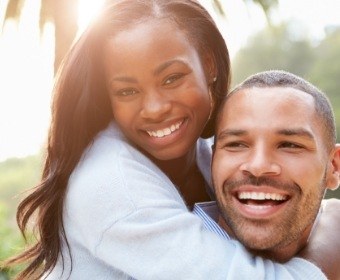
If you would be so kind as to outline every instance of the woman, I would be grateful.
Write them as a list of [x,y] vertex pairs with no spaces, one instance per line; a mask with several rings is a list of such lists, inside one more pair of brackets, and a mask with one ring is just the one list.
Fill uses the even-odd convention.
[[210,140],[197,139],[202,135],[206,137],[212,136],[215,110],[224,94],[228,91],[230,67],[228,53],[225,43],[209,14],[196,1],[188,0],[119,0],[109,1],[98,18],[77,41],[66,58],[56,80],[46,161],[41,184],[19,205],[18,218],[20,229],[24,232],[33,213],[37,213],[36,223],[40,237],[37,243],[18,257],[17,261],[30,260],[30,264],[20,277],[24,278],[34,273],[52,279],[205,279],[234,279],[240,267],[249,278],[263,271],[273,279],[288,279],[295,276],[308,277],[323,277],[321,271],[310,263],[301,259],[295,259],[285,265],[278,264],[252,257],[236,242],[225,241],[204,229],[200,220],[187,210],[196,202],[211,199],[210,180]]

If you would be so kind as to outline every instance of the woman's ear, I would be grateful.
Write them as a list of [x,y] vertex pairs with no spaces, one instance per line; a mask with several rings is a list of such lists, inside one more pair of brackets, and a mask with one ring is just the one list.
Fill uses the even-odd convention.
[[217,77],[217,69],[215,59],[213,55],[209,52],[208,51],[205,55],[204,53],[204,66],[206,78],[209,86],[210,86],[216,81]]
[[340,181],[340,144],[336,144],[333,150],[329,160],[327,176],[326,183],[326,188],[329,189],[334,190],[338,188]]
[[216,96],[214,95],[215,91],[216,84],[217,78],[217,68],[214,56],[211,52],[207,52],[202,56],[203,60],[203,68],[205,72],[205,75],[208,87],[208,92],[211,105],[209,118],[207,122],[201,135],[202,138],[209,138],[213,136],[214,135],[215,125],[215,119],[216,115],[215,108]]

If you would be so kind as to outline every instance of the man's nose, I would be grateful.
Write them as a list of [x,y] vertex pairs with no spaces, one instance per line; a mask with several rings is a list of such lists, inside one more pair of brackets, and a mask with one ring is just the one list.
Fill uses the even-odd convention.
[[249,173],[256,177],[267,176],[273,176],[281,174],[281,166],[276,162],[274,157],[270,151],[263,146],[261,147],[257,147],[252,151],[251,151],[249,156],[246,160],[241,166],[241,172]]
[[171,101],[166,95],[161,93],[161,92],[154,90],[150,90],[144,94],[142,102],[141,115],[144,119],[158,120],[162,119],[171,109],[172,106]]

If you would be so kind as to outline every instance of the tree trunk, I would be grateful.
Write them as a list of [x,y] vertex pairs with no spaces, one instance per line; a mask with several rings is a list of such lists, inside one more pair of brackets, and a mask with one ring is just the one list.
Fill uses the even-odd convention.
[[73,40],[75,39],[78,28],[77,20],[78,10],[78,0],[54,0],[54,8],[53,15],[54,13],[55,31],[55,50],[54,69],[54,73],[56,73],[61,62],[72,44]]

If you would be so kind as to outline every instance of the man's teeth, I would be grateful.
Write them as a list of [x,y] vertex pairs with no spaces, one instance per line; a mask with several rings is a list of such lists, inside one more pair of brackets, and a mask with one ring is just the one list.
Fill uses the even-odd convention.
[[170,126],[170,127],[155,131],[148,131],[146,132],[150,135],[148,136],[156,137],[160,138],[171,134],[173,132],[177,130],[178,130],[182,123],[182,121],[181,121],[177,123]]
[[278,194],[272,193],[254,192],[241,192],[239,193],[238,194],[238,199],[242,199],[261,200],[271,200],[282,201],[287,199],[287,196],[285,195]]

